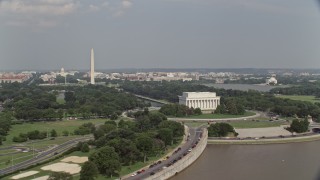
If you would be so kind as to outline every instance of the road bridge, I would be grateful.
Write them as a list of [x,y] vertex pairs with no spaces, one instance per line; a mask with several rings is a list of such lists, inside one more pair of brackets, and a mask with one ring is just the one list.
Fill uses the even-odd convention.
[[141,99],[142,99],[157,103],[164,105],[169,104],[169,102],[167,102],[159,100],[144,96],[135,94],[132,94]]

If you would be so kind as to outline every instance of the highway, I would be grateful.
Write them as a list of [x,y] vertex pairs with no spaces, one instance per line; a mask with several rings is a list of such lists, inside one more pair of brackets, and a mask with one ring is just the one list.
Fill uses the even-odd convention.
[[86,137],[75,138],[77,139],[70,140],[55,147],[43,152],[36,155],[32,158],[14,165],[3,169],[0,169],[0,176],[19,170],[24,169],[32,165],[43,162],[50,159],[51,158],[62,153],[75,146],[78,142],[82,141],[86,141],[92,139],[92,136],[84,136]]
[[[185,144],[180,147],[182,149],[173,154],[168,159],[161,162],[161,163],[154,166],[153,167],[144,169],[145,171],[137,175],[126,178],[128,180],[137,180],[144,179],[150,176],[152,176],[151,173],[156,173],[162,170],[167,167],[171,165],[174,160],[178,160],[182,158],[187,154],[189,149],[196,143],[201,136],[201,135],[203,131],[201,128],[194,129],[196,128],[190,128],[189,132],[190,134],[189,139]],[[189,152],[192,153],[192,152],[193,151]]]

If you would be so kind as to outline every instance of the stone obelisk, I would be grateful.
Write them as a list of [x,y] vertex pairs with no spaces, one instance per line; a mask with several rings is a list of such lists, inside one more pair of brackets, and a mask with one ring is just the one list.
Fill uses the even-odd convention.
[[91,52],[91,59],[90,63],[91,61],[90,72],[90,82],[91,84],[95,84],[94,73],[95,75],[94,64],[94,51],[92,47]]

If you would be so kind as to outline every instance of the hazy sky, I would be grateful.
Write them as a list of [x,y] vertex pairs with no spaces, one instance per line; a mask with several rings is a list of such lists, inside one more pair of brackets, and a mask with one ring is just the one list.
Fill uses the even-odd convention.
[[90,50],[93,46],[95,52],[96,67],[100,69],[125,68],[240,68],[248,67],[267,68],[320,68],[320,11],[316,0],[0,0],[0,69],[59,69],[63,67],[67,69],[89,69]]

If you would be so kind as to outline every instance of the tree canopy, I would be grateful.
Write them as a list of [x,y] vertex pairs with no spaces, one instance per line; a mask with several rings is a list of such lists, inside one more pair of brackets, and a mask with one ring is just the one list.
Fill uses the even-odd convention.
[[208,136],[211,137],[225,137],[230,133],[234,133],[232,134],[237,135],[234,129],[230,124],[226,123],[213,123],[215,124],[210,124],[210,126],[208,128]]

